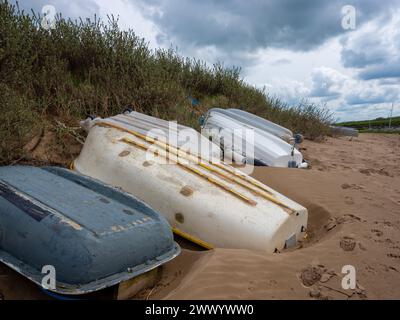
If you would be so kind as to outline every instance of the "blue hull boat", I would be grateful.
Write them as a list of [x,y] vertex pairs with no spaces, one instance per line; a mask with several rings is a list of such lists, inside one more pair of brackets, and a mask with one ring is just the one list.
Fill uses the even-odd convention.
[[41,286],[49,268],[55,269],[55,287],[46,289],[63,294],[83,294],[95,291],[117,284],[149,271],[172,259],[179,254],[180,248],[174,241],[170,227],[162,216],[144,203],[131,195],[93,179],[62,168],[52,167],[39,168],[26,166],[15,166],[11,167],[0,167],[0,261]]

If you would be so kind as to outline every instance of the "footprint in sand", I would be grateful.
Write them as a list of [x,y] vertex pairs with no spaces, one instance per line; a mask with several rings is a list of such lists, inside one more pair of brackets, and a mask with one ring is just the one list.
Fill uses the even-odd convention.
[[335,218],[331,218],[328,222],[328,223],[324,225],[324,229],[327,231],[329,231],[336,227],[337,225],[336,219]]
[[344,236],[340,241],[340,247],[345,251],[353,251],[356,245],[356,243],[355,239],[349,236]]
[[300,279],[304,286],[309,287],[310,287],[316,283],[321,279],[322,275],[325,271],[323,266],[309,266],[302,270],[300,275]]
[[319,294],[312,294],[315,289],[314,285],[323,284],[327,283],[333,277],[338,276],[334,270],[328,270],[324,265],[319,265],[317,266],[308,266],[302,270],[300,275],[300,279],[303,285],[311,288],[310,295],[315,298],[319,298]]
[[345,199],[345,203],[348,205],[353,205],[354,203],[354,201],[352,197],[348,196],[346,196]]
[[383,234],[384,233],[380,230],[376,229],[371,229],[371,232],[375,235],[379,237],[381,237]]
[[341,185],[342,190],[343,189],[347,189],[360,190],[364,189],[364,187],[360,185],[355,184],[351,184],[345,183]]
[[369,265],[366,265],[365,270],[369,273],[376,274],[380,271],[378,271],[373,267]]
[[382,224],[386,227],[393,227],[393,225],[390,221],[384,220],[382,221],[374,221],[374,224]]
[[384,168],[378,169],[380,170],[369,168],[365,169],[359,169],[359,172],[368,176],[370,176],[372,174],[378,174],[384,176],[393,177],[393,175],[389,174]]
[[380,264],[385,272],[388,272],[393,271],[399,273],[399,271],[396,267],[384,264]]
[[359,217],[355,215],[351,214],[344,214],[344,215],[338,218],[337,219],[338,224],[341,224],[347,222],[356,222],[354,221],[362,222],[366,222],[366,220],[363,220]]

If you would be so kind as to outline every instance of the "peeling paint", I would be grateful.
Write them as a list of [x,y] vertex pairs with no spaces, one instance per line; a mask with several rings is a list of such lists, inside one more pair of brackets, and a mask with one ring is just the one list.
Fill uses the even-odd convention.
[[60,223],[63,223],[67,224],[76,230],[81,230],[83,229],[81,225],[71,220],[66,218],[62,218],[60,221]]

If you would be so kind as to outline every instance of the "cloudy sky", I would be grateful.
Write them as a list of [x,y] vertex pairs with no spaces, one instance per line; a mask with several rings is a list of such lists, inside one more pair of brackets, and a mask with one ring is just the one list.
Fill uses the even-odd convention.
[[175,47],[183,55],[199,58],[211,64],[220,61],[227,65],[240,66],[246,81],[259,87],[265,87],[270,94],[279,96],[292,105],[303,99],[324,104],[333,112],[338,120],[364,119],[389,116],[392,103],[396,104],[393,113],[400,116],[400,0],[218,0],[20,0],[20,8],[40,12],[45,5],[52,5],[65,17],[92,17],[96,15],[106,18],[109,13],[118,16],[121,28],[130,28],[148,41],[151,47]]

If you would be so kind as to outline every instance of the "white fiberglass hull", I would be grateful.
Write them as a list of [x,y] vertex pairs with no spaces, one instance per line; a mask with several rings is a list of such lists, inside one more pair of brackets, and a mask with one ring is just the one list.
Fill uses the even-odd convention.
[[[157,143],[132,131],[128,132],[105,119],[96,123],[90,130],[81,153],[72,166],[79,172],[123,189],[141,199],[165,216],[175,232],[205,247],[243,248],[273,252],[293,243],[302,237],[306,227],[308,214],[305,208],[252,178],[223,163],[213,164],[187,162],[185,157],[179,158],[178,163],[167,164],[163,163],[169,156],[163,143]],[[158,156],[150,161],[147,148],[155,149]]]
[[226,110],[222,109],[211,109],[214,110],[221,110],[226,112],[226,114],[239,121],[243,123],[259,129],[270,133],[282,139],[287,142],[291,142],[291,139],[293,139],[293,135],[292,131],[277,124],[253,114],[240,109],[235,109],[231,108]]
[[[294,161],[297,167],[302,164],[303,158],[301,153],[291,145],[274,135],[257,127],[253,127],[238,120],[237,117],[234,118],[227,113],[222,112],[211,109],[208,113],[202,128],[202,134],[216,142],[221,140],[225,153],[229,155],[233,151],[234,155],[238,154],[250,161],[254,159],[268,166],[277,167],[288,167],[290,162]],[[246,131],[246,129],[248,133],[253,132],[249,136]]]

